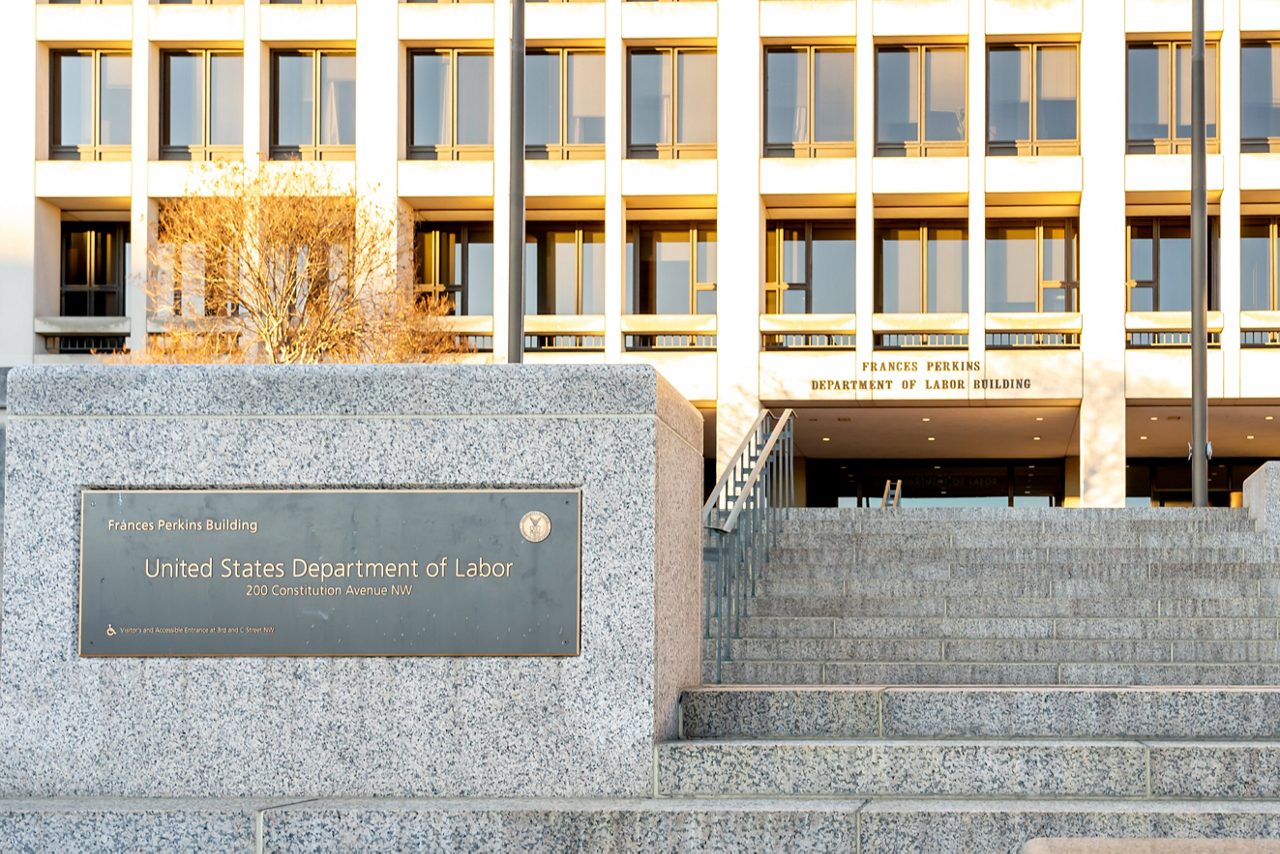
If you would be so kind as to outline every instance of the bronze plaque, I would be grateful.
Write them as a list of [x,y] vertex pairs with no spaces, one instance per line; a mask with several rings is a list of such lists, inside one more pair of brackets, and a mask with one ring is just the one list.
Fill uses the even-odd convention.
[[241,490],[83,490],[81,500],[80,655],[85,656],[573,656],[580,652],[580,492],[573,490],[317,490],[249,489]]

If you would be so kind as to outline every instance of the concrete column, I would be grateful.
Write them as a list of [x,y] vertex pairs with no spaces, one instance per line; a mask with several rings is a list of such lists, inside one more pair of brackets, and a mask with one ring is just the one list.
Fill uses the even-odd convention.
[[622,174],[625,155],[625,49],[622,38],[623,0],[605,0],[606,29],[605,34],[605,252],[605,361],[618,362],[624,349],[620,317],[630,308],[624,305],[626,285],[626,212],[622,192]]
[[856,5],[857,23],[855,91],[856,148],[856,209],[855,308],[857,321],[856,338],[858,363],[869,361],[872,357],[874,340],[872,325],[875,302],[875,235],[873,181],[875,142],[875,52],[873,40],[873,3],[861,2]]
[[[1219,107],[1219,141],[1224,163],[1223,188],[1220,200],[1218,259],[1218,274],[1219,304],[1223,312],[1224,328],[1221,337],[1221,350],[1224,367],[1223,386],[1224,397],[1237,397],[1241,394],[1240,271],[1240,215],[1241,211],[1240,176],[1241,100],[1240,26],[1239,4],[1223,3],[1223,31],[1218,51],[1220,88]],[[1213,440],[1211,428],[1208,440]]]
[[148,39],[148,0],[133,0],[131,79],[131,160],[132,171],[129,257],[127,261],[131,274],[126,283],[124,306],[130,321],[130,335],[126,343],[130,350],[140,351],[145,349],[147,342],[146,325],[148,313],[147,287],[149,254],[155,219],[155,204],[148,196],[148,161],[158,158],[158,109],[156,122],[151,121],[153,103],[159,102],[158,48],[153,48]]
[[[33,332],[33,317],[39,313],[36,307],[36,232],[38,207],[47,206],[35,199],[34,166],[37,154],[37,139],[44,131],[36,116],[47,116],[47,54],[42,68],[35,38],[35,3],[12,3],[5,11],[5,26],[0,29],[0,67],[11,84],[6,94],[6,131],[0,135],[0,184],[10,202],[0,205],[0,309],[0,367],[30,363],[34,353],[42,349],[41,341]],[[44,79],[44,86],[30,84]]]
[[985,176],[987,127],[986,104],[986,2],[969,2],[968,85],[968,240],[969,246],[968,269],[969,358],[981,363],[985,356],[985,241],[986,223]]
[[763,208],[760,195],[759,162],[761,152],[762,54],[758,14],[747,14],[736,3],[719,3],[717,98],[718,191],[717,322],[717,467],[721,472],[759,412],[759,324],[763,287]]
[[493,323],[493,361],[500,364],[506,361],[507,343],[509,284],[508,280],[510,231],[508,216],[510,196],[509,150],[511,133],[510,114],[511,37],[512,9],[510,0],[494,0],[494,9],[492,118],[493,122],[493,232],[494,236],[493,267],[494,274]]
[[1083,312],[1082,351],[1085,381],[1080,414],[1080,496],[1083,507],[1123,506],[1125,495],[1126,431],[1125,364],[1125,193],[1124,188],[1126,133],[1124,97],[1117,97],[1117,88],[1125,79],[1125,27],[1123,3],[1091,3],[1085,7],[1080,59],[1081,81],[1080,99],[1088,114],[1081,128],[1081,148],[1085,172],[1080,213],[1080,300]]
[[[368,206],[363,212],[377,221],[370,224],[375,229],[391,224],[385,249],[396,269],[403,274],[411,271],[409,252],[412,245],[412,218],[405,223],[400,215],[397,188],[397,164],[404,134],[398,131],[403,113],[400,94],[405,85],[388,85],[388,81],[403,81],[402,51],[398,40],[397,5],[394,0],[374,0],[359,4],[356,34],[356,189]],[[409,229],[407,236],[403,231],[406,224]]]

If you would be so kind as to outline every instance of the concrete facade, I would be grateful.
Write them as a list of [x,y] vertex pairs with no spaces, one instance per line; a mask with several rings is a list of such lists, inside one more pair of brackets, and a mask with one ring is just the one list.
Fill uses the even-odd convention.
[[[732,0],[672,3],[602,1],[529,4],[529,46],[603,48],[605,56],[605,142],[599,159],[528,162],[530,221],[603,222],[605,278],[603,315],[529,317],[528,328],[598,338],[599,347],[529,353],[529,362],[647,363],[715,420],[703,452],[722,464],[761,406],[805,406],[813,417],[801,424],[800,454],[813,460],[866,456],[918,423],[921,406],[949,428],[930,445],[923,434],[893,456],[1065,460],[1067,503],[1112,507],[1125,502],[1125,460],[1184,455],[1186,424],[1170,422],[1189,396],[1189,359],[1186,347],[1129,347],[1129,334],[1175,334],[1190,322],[1182,312],[1128,312],[1126,301],[1126,216],[1185,216],[1190,196],[1186,155],[1126,153],[1126,43],[1189,37],[1188,4],[1161,0]],[[130,347],[144,347],[149,321],[140,278],[129,283],[124,317],[79,324],[58,315],[59,227],[67,219],[120,219],[132,224],[131,268],[147,268],[146,235],[156,200],[185,191],[195,166],[159,159],[160,51],[199,46],[244,52],[243,157],[252,163],[270,156],[270,52],[300,46],[355,50],[357,138],[352,159],[300,165],[352,178],[401,219],[493,223],[494,314],[460,319],[460,327],[493,347],[473,359],[489,362],[505,351],[507,259],[509,12],[508,3],[399,3],[389,0],[275,6],[263,1],[165,6],[142,0],[67,7],[23,0],[9,10],[0,55],[15,84],[6,96],[11,130],[0,143],[0,183],[14,189],[0,208],[0,366],[87,358],[48,352],[46,342],[75,331],[126,335]],[[1280,7],[1262,0],[1209,0],[1207,29],[1219,55],[1218,150],[1209,157],[1210,205],[1219,222],[1221,296],[1210,325],[1221,337],[1210,353],[1211,435],[1219,458],[1260,458],[1280,454],[1280,430],[1260,422],[1280,401],[1280,351],[1248,342],[1280,330],[1280,312],[1241,310],[1240,217],[1280,214],[1280,153],[1241,152],[1240,44],[1280,32]],[[1006,157],[985,155],[987,48],[1002,43],[1079,45],[1079,150],[1077,154]],[[961,157],[877,157],[875,48],[895,44],[966,45],[968,140]],[[764,48],[779,45],[854,45],[856,150],[837,157],[764,157]],[[652,45],[716,49],[715,158],[650,160],[627,157],[627,50]],[[493,48],[492,159],[449,161],[411,160],[406,146],[407,50],[424,47]],[[121,48],[132,52],[132,148],[124,162],[52,161],[49,150],[49,51],[69,48]],[[992,221],[1076,217],[1080,223],[1079,313],[1013,315],[986,310],[984,233]],[[968,224],[968,311],[956,314],[877,314],[875,223],[903,218]],[[847,315],[773,315],[764,313],[766,223],[827,218],[856,221],[855,310]],[[629,225],[655,221],[716,223],[718,301],[714,315],[636,315],[624,303]],[[885,350],[876,337],[903,333],[967,335],[959,349]],[[988,346],[988,336],[1051,331],[1079,336],[1079,344],[1060,348]],[[852,336],[853,343],[819,349],[770,348],[765,335],[832,332]],[[628,348],[632,333],[713,336],[713,348]],[[884,371],[902,358],[977,365],[962,371]],[[901,379],[953,378],[961,387],[907,389]],[[884,375],[900,381],[891,392],[857,387]],[[1027,380],[1027,388],[981,387],[1011,378]],[[1034,417],[1062,421],[1054,431],[1038,432]],[[897,413],[889,421],[865,419],[872,409]]]

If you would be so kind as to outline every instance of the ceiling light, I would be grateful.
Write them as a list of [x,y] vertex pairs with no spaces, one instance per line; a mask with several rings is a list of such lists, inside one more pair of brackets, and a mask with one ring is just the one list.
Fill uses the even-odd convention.
[[1272,421],[1274,420],[1274,416],[1268,415],[1269,416],[1265,416],[1264,420],[1268,421]]
[[927,437],[927,441],[931,442],[935,441],[935,437],[929,436],[931,437]]
[[1035,464],[1031,464],[1027,467],[1030,469],[1034,469],[1036,468]]
[[827,442],[831,441],[830,437],[822,437],[822,440],[823,442]]
[[931,421],[931,417],[922,417],[921,421],[926,423]]
[[1043,422],[1045,418],[1041,417],[1037,417],[1034,419],[1038,422]]
[[1159,421],[1158,416],[1152,416],[1148,419],[1151,421]]
[[1040,441],[1042,437],[1038,436],[1034,436],[1033,439],[1035,441]]
[[1146,435],[1142,435],[1138,438],[1141,440],[1147,440],[1148,437]]
[[941,466],[939,465],[935,465],[932,467],[936,470],[940,470]]
[[1246,439],[1251,440],[1252,440],[1255,438],[1253,434],[1252,436],[1251,434],[1246,436]]

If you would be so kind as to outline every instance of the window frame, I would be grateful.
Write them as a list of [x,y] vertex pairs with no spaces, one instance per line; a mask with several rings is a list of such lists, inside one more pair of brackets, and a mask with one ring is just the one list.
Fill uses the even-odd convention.
[[[271,49],[269,59],[270,90],[269,113],[269,159],[277,161],[297,160],[308,161],[333,160],[354,160],[356,144],[320,144],[322,104],[320,75],[321,71],[321,59],[325,56],[346,56],[355,57],[355,50],[346,48],[319,48],[291,47]],[[312,143],[305,145],[282,145],[277,142],[279,129],[279,82],[278,59],[284,56],[309,56],[312,62],[311,75],[312,96],[311,135]]]
[[[432,297],[448,296],[452,301],[450,316],[490,316],[492,315],[471,315],[470,306],[472,293],[470,248],[472,231],[487,231],[489,235],[489,245],[493,246],[493,222],[439,222],[423,220],[415,223],[414,246],[414,274],[413,291],[415,298],[421,295]],[[440,281],[441,236],[446,233],[455,234],[462,249],[460,256],[460,274],[461,284],[455,285]],[[418,257],[418,236],[425,236],[433,243],[433,256],[438,262],[428,274],[424,260]],[[422,271],[422,278],[417,274]]]
[[[762,136],[764,157],[814,158],[819,157],[851,157],[856,155],[857,100],[856,93],[856,46],[852,44],[797,44],[793,45],[768,45],[764,46],[762,110],[763,118]],[[806,55],[807,91],[807,121],[806,142],[768,143],[768,57],[770,53],[798,53],[803,51]],[[830,52],[839,51],[851,53],[854,58],[855,77],[849,81],[854,93],[853,116],[853,139],[846,141],[816,142],[814,132],[816,117],[816,54],[825,51]]]
[[[1179,39],[1158,39],[1154,40],[1135,39],[1125,41],[1125,95],[1126,154],[1189,154],[1191,150],[1191,137],[1177,137],[1178,67],[1178,47],[1190,47],[1190,41]],[[1129,77],[1130,51],[1136,47],[1167,47],[1169,55],[1169,137],[1155,139],[1134,139],[1129,136],[1131,111]],[[1221,42],[1209,40],[1206,44],[1206,50],[1211,46],[1215,49],[1218,65],[1215,72],[1217,114],[1213,118],[1216,135],[1206,135],[1206,153],[1219,154],[1221,129]]]
[[[777,269],[765,269],[764,314],[814,317],[828,314],[812,312],[813,294],[813,234],[815,227],[847,227],[852,236],[856,249],[857,233],[855,219],[823,219],[794,220],[781,219],[766,221],[765,236],[767,243],[772,243]],[[804,283],[798,284],[784,281],[780,273],[784,264],[783,257],[786,229],[803,229],[806,256],[805,261]],[[800,312],[785,312],[785,294],[793,290],[802,291],[804,296],[804,310]],[[856,264],[849,281],[851,299],[856,309]],[[769,300],[772,295],[776,311],[769,311]],[[833,316],[854,315],[852,311],[837,313]],[[766,244],[766,259],[770,247]]]
[[[605,155],[605,143],[568,143],[569,67],[569,57],[574,54],[604,56],[604,49],[585,47],[534,47],[526,50],[526,62],[530,55],[557,55],[559,65],[559,143],[546,145],[526,145],[525,160],[602,160]],[[586,0],[556,0],[556,2],[586,2]],[[603,90],[607,102],[607,90]],[[528,78],[526,66],[526,88]]]
[[[1268,229],[1268,258],[1269,274],[1268,289],[1270,306],[1265,309],[1241,309],[1245,311],[1280,311],[1280,259],[1276,252],[1280,249],[1280,216],[1257,216],[1243,215],[1241,219],[1242,243],[1240,249],[1243,256],[1243,230],[1246,225],[1265,225]],[[1242,275],[1241,280],[1241,306],[1244,302],[1243,297],[1244,279]],[[1243,271],[1243,262],[1240,267]]]
[[[243,75],[243,51],[197,48],[164,49],[160,52],[159,75],[160,96],[158,107],[159,159],[183,161],[221,161],[242,159],[245,144],[213,144],[209,142],[211,130],[211,113],[212,63],[214,56],[237,56],[241,58]],[[200,56],[202,71],[202,102],[200,110],[202,141],[199,145],[175,145],[165,142],[169,124],[169,59],[175,55]],[[241,98],[241,111],[244,102],[242,85]]]
[[[682,143],[678,141],[679,131],[679,106],[681,99],[681,81],[679,57],[683,54],[709,54],[715,58],[717,87],[719,78],[718,51],[715,46],[637,46],[626,49],[625,123],[626,159],[716,159],[718,141],[710,143]],[[646,144],[631,143],[633,91],[631,68],[631,57],[637,54],[665,54],[670,55],[670,69],[672,88],[672,95],[667,119],[670,123],[671,139],[670,143]],[[718,101],[718,91],[714,94]]]
[[[50,160],[106,161],[125,161],[131,158],[132,140],[127,144],[101,144],[101,59],[106,56],[129,56],[132,71],[132,53],[127,49],[69,48],[49,51],[49,87],[50,107],[48,123],[49,141],[48,155]],[[61,116],[62,80],[59,60],[65,56],[87,56],[91,58],[92,71],[90,84],[91,114],[90,119],[92,138],[89,144],[63,144],[55,142],[61,130]],[[132,79],[129,92],[132,99]]]
[[[992,156],[1041,156],[1045,155],[1074,156],[1080,154],[1081,109],[1080,64],[1080,46],[1074,42],[1018,42],[988,43],[987,54],[986,118],[987,122],[987,155]],[[991,99],[991,56],[994,51],[1012,49],[1029,49],[1030,93],[1028,140],[990,141]],[[1075,126],[1076,134],[1074,140],[1038,140],[1037,135],[1037,125],[1040,87],[1038,57],[1039,49],[1047,47],[1057,49],[1068,47],[1075,49]]]
[[[458,93],[458,57],[466,55],[488,56],[492,67],[495,52],[490,48],[413,47],[407,53],[406,109],[407,113],[405,126],[406,140],[406,158],[412,160],[468,161],[494,160],[494,146],[492,142],[486,145],[458,143],[457,113]],[[450,101],[447,113],[449,143],[437,145],[418,145],[413,142],[413,127],[415,103],[415,76],[413,72],[413,58],[427,55],[443,55],[449,58],[448,84]],[[490,79],[489,104],[491,115],[494,107],[494,76],[491,70]]]
[[[888,44],[875,44],[876,60],[882,50],[908,50],[916,52],[918,65],[917,82],[917,137],[916,141],[882,142],[879,137],[880,93],[878,60],[874,65],[877,82],[875,86],[875,156],[967,156],[971,118],[971,111],[969,107],[970,85],[968,56],[969,44],[931,43]],[[936,49],[959,50],[963,51],[965,72],[964,90],[965,105],[964,140],[931,141],[927,140],[927,82],[926,63],[927,51]]]
[[[1241,104],[1241,153],[1280,153],[1280,135],[1264,137],[1244,137],[1243,132],[1244,92],[1245,81],[1242,76],[1240,90]],[[1267,47],[1273,49],[1273,59],[1280,50],[1280,39],[1241,39],[1241,67],[1243,67],[1243,50],[1252,47]],[[1274,99],[1280,93],[1273,93]]]
[[[1078,220],[1073,217],[1062,218],[1014,219],[987,219],[986,242],[992,240],[992,228],[1035,228],[1036,288],[1036,307],[1033,313],[1004,310],[996,313],[1039,314],[1055,315],[1080,312],[1079,259],[1079,231]],[[1060,280],[1044,279],[1044,253],[1045,239],[1044,232],[1046,227],[1064,227],[1064,238],[1071,251],[1064,254],[1064,273],[1069,277]],[[1060,288],[1070,295],[1069,307],[1060,312],[1044,310],[1044,291]],[[988,305],[990,304],[990,265],[984,264],[988,277],[985,288]]]
[[[1160,229],[1162,224],[1175,225],[1183,228],[1183,217],[1173,216],[1138,216],[1126,216],[1125,232],[1126,288],[1126,312],[1133,313],[1132,302],[1133,291],[1138,288],[1149,288],[1152,292],[1152,308],[1148,310],[1136,310],[1140,313],[1167,311],[1184,311],[1184,309],[1160,309]],[[1148,280],[1137,280],[1133,277],[1132,256],[1132,232],[1134,224],[1150,223],[1152,228],[1152,278]],[[1219,310],[1219,247],[1218,216],[1209,216],[1207,230],[1208,256],[1206,260],[1208,278],[1206,299],[1210,311]],[[1185,218],[1185,227],[1190,228],[1190,216]]]
[[[125,301],[127,290],[126,273],[130,228],[128,223],[111,221],[82,222],[63,220],[60,225],[59,284],[59,316],[108,317],[121,317],[127,314]],[[114,293],[119,310],[117,314],[105,315],[90,314],[69,316],[66,312],[66,298],[68,294],[82,293],[90,296],[90,305],[93,294],[104,293]],[[71,235],[76,232],[82,232],[89,236],[86,265],[88,283],[68,285],[66,257]],[[113,232],[119,240],[120,252],[110,262],[118,281],[109,285],[98,281],[94,261],[96,253],[94,246],[102,233]]]
[[[874,314],[902,314],[915,315],[950,314],[954,312],[936,312],[928,310],[928,291],[929,269],[928,244],[930,233],[935,229],[943,228],[950,229],[959,228],[963,230],[966,244],[970,241],[968,218],[950,219],[906,220],[884,220],[877,222],[873,247],[874,257],[873,308]],[[882,243],[882,232],[889,229],[910,231],[913,227],[918,231],[918,247],[920,262],[919,288],[921,310],[917,312],[885,312],[884,307],[884,275]],[[962,297],[963,308],[958,313],[967,313],[969,309],[969,294],[972,284],[968,279],[967,265],[963,272],[965,282]],[[967,251],[973,251],[970,245]]]
[[[709,220],[683,221],[653,221],[635,222],[627,227],[627,238],[632,256],[632,276],[630,294],[624,294],[624,315],[647,316],[701,316],[697,311],[699,293],[715,293],[718,307],[718,251],[719,247],[717,222]],[[642,251],[641,234],[646,231],[687,231],[690,252],[690,269],[688,281],[689,312],[676,314],[652,312],[641,310],[641,283],[640,278]],[[716,235],[717,257],[716,282],[698,282],[698,247],[701,237],[708,232]]]
[[[531,244],[536,246],[540,237],[549,234],[564,234],[572,231],[574,238],[575,305],[577,311],[565,313],[540,311],[536,303],[539,294],[535,283],[531,281],[530,271],[526,270],[527,287],[532,285],[534,289],[535,305],[525,305],[525,316],[564,317],[601,316],[605,313],[602,301],[601,312],[583,313],[583,288],[584,284],[583,265],[584,232],[591,231],[604,235],[605,227],[603,220],[579,220],[575,221],[540,221],[530,222],[526,225],[525,252]],[[602,299],[608,286],[607,277],[602,287]],[[550,284],[554,291],[554,283]]]

